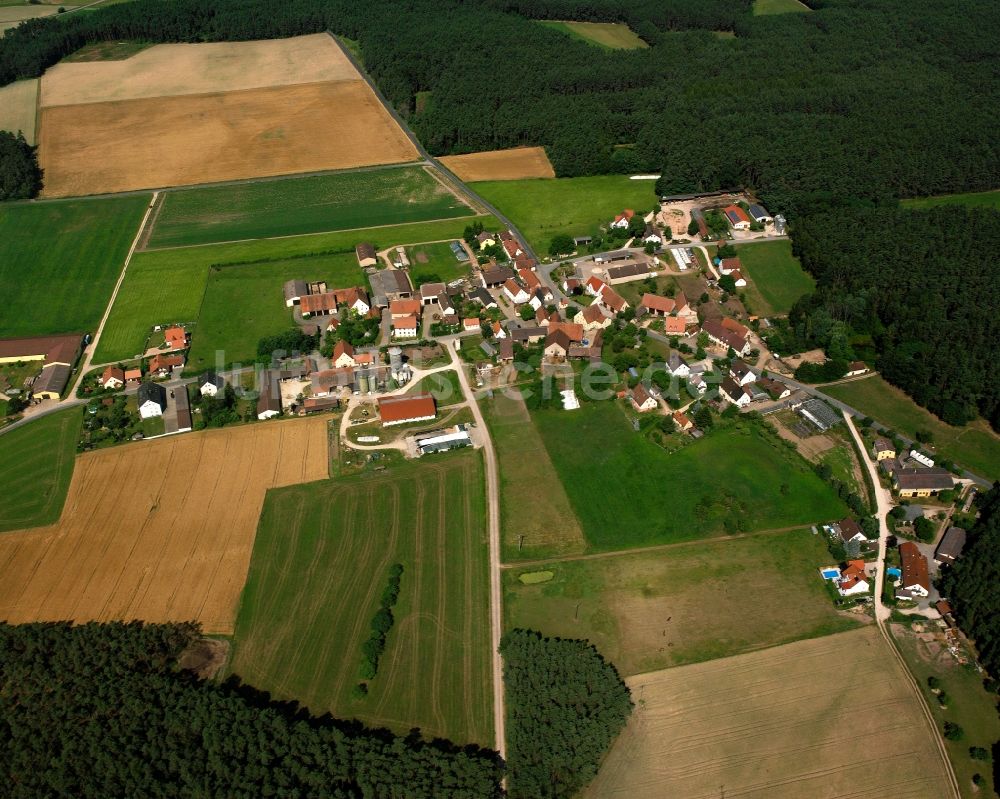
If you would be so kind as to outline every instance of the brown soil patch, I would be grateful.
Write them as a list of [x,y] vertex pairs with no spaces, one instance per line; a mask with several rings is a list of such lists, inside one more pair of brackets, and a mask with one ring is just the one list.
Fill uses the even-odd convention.
[[360,80],[360,76],[334,41],[325,33],[285,39],[263,41],[156,45],[121,61],[105,62],[63,62],[49,69],[42,79],[41,106],[53,106],[113,102],[145,98],[206,94],[319,82]]
[[408,138],[382,107],[369,87],[361,80],[279,87],[213,94],[42,108],[39,158],[45,173],[45,196],[67,196],[124,191],[356,167],[416,160],[417,154]]
[[227,661],[231,647],[229,640],[201,638],[197,640],[182,652],[178,660],[178,664],[181,668],[192,672],[202,679],[213,679],[218,673]]
[[555,178],[555,173],[542,147],[526,147],[512,149],[443,157],[438,160],[463,181],[512,180],[531,178]]
[[326,421],[315,419],[262,424],[186,435],[117,447],[79,457],[60,522],[49,527],[3,534],[0,539],[0,618],[13,623],[60,620],[97,621],[141,619],[152,622],[197,620],[208,634],[232,634],[239,597],[246,578],[258,520],[266,489],[325,478],[328,474]]
[[35,135],[38,89],[38,80],[22,80],[0,87],[0,130],[6,130],[16,133],[21,130],[29,144],[35,144]]
[[583,796],[640,799],[668,796],[699,797],[738,796],[744,799],[832,799],[839,796],[866,799],[902,794],[913,799],[937,799],[951,795],[944,765],[908,681],[876,629],[868,628],[749,654],[637,676],[628,680],[636,706],[632,719],[614,745],[599,774]]

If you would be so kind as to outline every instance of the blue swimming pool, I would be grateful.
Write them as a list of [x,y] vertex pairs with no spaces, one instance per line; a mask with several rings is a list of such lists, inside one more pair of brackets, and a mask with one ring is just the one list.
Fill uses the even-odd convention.
[[838,578],[840,575],[839,569],[831,568],[821,570],[821,573],[824,579],[830,580]]
[[887,575],[898,579],[901,575],[901,570],[895,567],[891,567],[886,570]]

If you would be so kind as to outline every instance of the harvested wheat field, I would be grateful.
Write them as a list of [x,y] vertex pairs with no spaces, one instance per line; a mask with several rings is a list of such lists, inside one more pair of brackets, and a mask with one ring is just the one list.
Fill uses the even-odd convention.
[[45,172],[45,196],[53,197],[105,193],[346,168],[408,161],[417,158],[412,144],[363,81],[343,81],[200,95],[45,108],[41,110],[40,163]]
[[554,178],[555,174],[543,147],[525,147],[511,149],[442,157],[440,161],[457,176],[464,181],[510,180],[534,178]]
[[904,796],[908,799],[942,799],[954,796],[944,763],[915,694],[878,630],[872,627],[729,658],[637,676],[628,680],[637,708],[585,796],[641,799],[670,796],[700,799],[723,796],[744,799],[880,799],[887,796]]
[[327,432],[325,419],[254,424],[230,430],[215,430],[123,446],[79,456],[60,522],[48,527],[0,535],[0,618],[13,623],[67,619],[79,622],[141,619],[153,622],[198,620],[208,633],[232,634],[237,605],[248,571],[258,519],[267,489],[320,479],[328,475]]
[[0,87],[0,130],[7,130],[15,133],[22,131],[29,144],[35,144],[35,128],[38,94],[38,79],[19,81]]
[[128,191],[416,161],[417,150],[333,40],[325,34],[262,42],[157,45],[120,61],[62,63],[49,70],[42,78],[39,145],[39,160],[45,172],[44,196],[55,197]]
[[287,39],[241,42],[157,45],[119,61],[60,63],[47,70],[42,80],[41,103],[42,107],[111,102],[156,97],[204,94],[318,82],[358,80],[360,76],[335,42],[325,33]]

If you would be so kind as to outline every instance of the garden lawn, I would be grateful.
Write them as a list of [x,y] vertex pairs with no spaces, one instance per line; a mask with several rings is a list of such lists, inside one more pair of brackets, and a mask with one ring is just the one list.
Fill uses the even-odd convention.
[[816,282],[802,267],[798,259],[792,255],[790,241],[775,241],[748,244],[738,247],[738,254],[749,285],[744,289],[755,315],[786,315],[799,298],[814,291]]
[[[360,241],[371,241],[380,250],[396,244],[416,243],[461,236],[469,220],[451,220],[384,227],[358,231],[351,231],[135,253],[95,354],[95,363],[106,363],[132,357],[140,351],[152,326],[169,322],[198,321],[210,266],[232,264],[260,264],[264,262],[281,262],[327,255],[349,255],[354,258],[354,247]],[[495,228],[497,223],[493,217],[479,217],[484,224]],[[354,259],[354,274],[360,275],[361,271]],[[344,285],[368,285],[363,281]],[[287,318],[291,325],[291,311]]]
[[3,253],[0,262],[0,337],[28,336],[74,332],[93,332],[99,323],[149,201],[148,195],[115,198],[50,202],[0,204],[0,243]]
[[0,436],[0,485],[4,486],[0,494],[0,532],[45,525],[58,521],[63,506],[74,466],[76,449],[82,422],[81,408],[70,409],[39,418]]
[[365,277],[353,253],[254,264],[211,267],[208,271],[208,278],[187,365],[190,370],[195,371],[239,363],[251,363],[256,359],[258,341],[263,337],[281,333],[294,327],[293,311],[285,305],[282,288],[287,280],[326,281],[330,289],[366,285]]
[[613,175],[589,177],[480,182],[471,184],[475,190],[510,218],[531,243],[540,257],[546,257],[552,236],[563,233],[573,236],[592,235],[628,207],[645,215],[658,203],[653,181],[630,180],[627,176]]
[[[830,561],[823,538],[805,528],[781,533],[754,535],[739,539],[678,545],[664,551],[623,554],[584,560],[566,560],[504,570],[504,626],[533,628],[547,635],[588,639],[626,675],[717,658],[846,630],[859,624],[834,608],[817,569]],[[540,570],[555,572],[551,581],[525,585],[519,575]]]
[[302,234],[469,216],[474,212],[421,167],[406,167],[270,180],[167,192],[148,247],[154,248]]
[[901,204],[904,208],[921,209],[951,205],[958,205],[975,208],[979,207],[1000,210],[1000,190],[982,192],[935,196],[902,200]]
[[415,289],[424,283],[439,282],[447,283],[470,275],[470,265],[468,261],[462,262],[458,261],[447,242],[440,242],[408,248],[408,256],[410,260],[410,275]]
[[949,459],[990,480],[1000,479],[1000,436],[992,432],[985,420],[979,419],[964,427],[950,426],[919,406],[906,394],[888,383],[877,374],[860,380],[820,387],[822,391],[852,406],[880,423],[914,440],[917,430],[928,431],[933,435],[932,449]]
[[624,23],[604,23],[542,20],[541,24],[569,35],[574,38],[608,50],[627,49],[640,49],[649,46]]
[[[390,466],[386,471],[270,491],[266,498],[236,625],[231,671],[278,698],[297,700],[317,714],[329,711],[339,718],[355,718],[402,733],[419,726],[428,738],[437,736],[489,746],[493,744],[488,574],[484,486],[480,454],[468,450]],[[368,682],[368,696],[354,699],[351,692],[360,681],[361,644],[366,638],[392,563],[403,564],[400,597],[392,612],[395,619],[376,677]]]
[[730,532],[774,529],[837,518],[845,514],[845,506],[799,455],[745,420],[713,432],[671,454],[633,430],[619,406],[612,402],[591,402],[572,412],[548,409],[531,415],[566,490],[592,551],[613,550],[705,538]]

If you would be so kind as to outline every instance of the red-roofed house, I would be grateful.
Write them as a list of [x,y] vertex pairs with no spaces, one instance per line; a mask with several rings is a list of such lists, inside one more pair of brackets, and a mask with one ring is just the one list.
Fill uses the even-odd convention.
[[124,370],[118,367],[108,365],[97,382],[105,389],[115,390],[119,389],[125,384],[125,377]]
[[676,304],[673,298],[664,297],[650,293],[645,293],[642,298],[639,307],[645,310],[649,315],[664,317],[668,315],[674,311]]
[[481,322],[479,318],[475,317],[468,317],[463,319],[463,330],[467,332],[481,330]]
[[733,257],[731,258],[726,258],[721,260],[719,266],[719,270],[722,275],[728,275],[735,271],[741,270],[741,260],[737,257]]
[[863,560],[851,560],[842,572],[840,577],[837,582],[838,586],[838,593],[842,596],[849,596],[866,593],[870,590],[870,586],[866,578],[865,569],[865,564]]
[[729,274],[733,279],[735,287],[740,288],[745,287],[747,283],[740,270],[735,270]]
[[630,221],[635,215],[634,209],[625,209],[622,214],[618,214],[610,224],[610,227],[620,229],[628,228]]
[[175,367],[184,366],[184,357],[181,355],[169,355],[157,354],[150,360],[148,369],[149,373],[154,374],[161,377],[170,375]]
[[531,292],[541,287],[541,282],[535,273],[529,269],[523,268],[518,271],[518,276],[524,284],[528,291]]
[[414,338],[418,335],[419,321],[418,316],[412,315],[410,316],[404,316],[392,319],[392,334],[393,338]]
[[520,305],[529,301],[531,297],[530,293],[514,280],[510,279],[503,284],[503,292],[512,303],[516,305]]
[[507,335],[506,331],[498,321],[494,321],[492,324],[492,329],[494,337],[499,340],[505,339]]
[[928,596],[931,586],[929,576],[927,559],[915,543],[908,541],[899,545],[902,577],[896,594],[897,598],[908,599]]
[[616,314],[625,310],[629,307],[629,303],[619,294],[609,286],[605,286],[595,302],[611,314]]
[[164,332],[165,341],[169,350],[177,350],[186,348],[188,344],[188,337],[184,328],[179,326],[168,327]]
[[591,276],[584,285],[585,292],[591,296],[598,296],[607,284],[595,276]]
[[679,430],[684,431],[690,430],[694,426],[692,421],[681,411],[675,411],[672,416]]
[[332,363],[335,368],[343,368],[352,367],[357,364],[353,346],[348,342],[341,340],[336,343],[333,352]]
[[682,335],[686,332],[686,321],[681,317],[677,317],[669,316],[664,319],[664,332],[667,336]]
[[433,396],[429,394],[410,395],[386,397],[378,398],[378,405],[382,427],[434,419],[436,416],[436,408]]
[[302,296],[300,300],[300,309],[303,314],[316,315],[330,315],[336,313],[337,309],[337,298],[335,292],[325,292],[321,293],[311,294]]
[[415,316],[419,314],[422,306],[420,300],[416,299],[401,299],[390,302],[389,307],[390,313],[393,319]]

